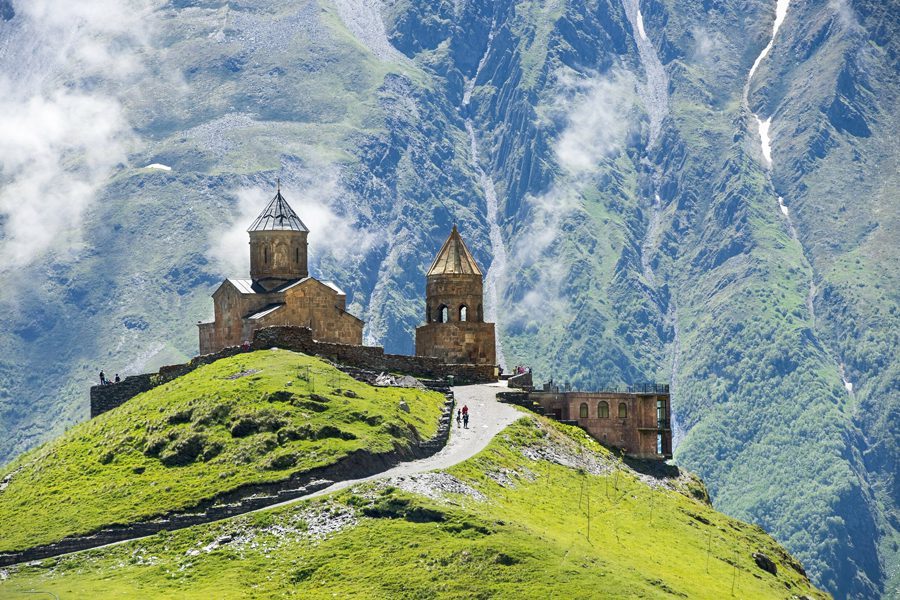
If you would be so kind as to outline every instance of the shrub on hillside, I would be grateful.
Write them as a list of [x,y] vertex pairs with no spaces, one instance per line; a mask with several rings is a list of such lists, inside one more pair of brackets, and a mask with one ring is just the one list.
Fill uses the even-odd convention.
[[247,436],[262,432],[276,432],[287,425],[287,421],[282,416],[270,411],[260,411],[255,413],[240,416],[232,423],[230,431],[232,436],[238,438]]
[[182,437],[178,437],[167,445],[164,450],[160,453],[159,458],[162,463],[167,466],[181,466],[189,464],[193,462],[204,453],[207,439],[204,434],[196,433],[192,433]]
[[268,470],[280,470],[293,467],[297,464],[298,458],[297,454],[293,453],[285,453],[274,456],[264,464],[264,468]]
[[336,427],[327,424],[319,429],[316,434],[316,439],[336,438],[346,440],[351,440],[358,439],[356,435],[350,432],[343,431]]
[[196,415],[195,416],[194,424],[205,426],[216,424],[224,424],[230,415],[231,409],[230,405],[223,403],[217,403],[204,412]]

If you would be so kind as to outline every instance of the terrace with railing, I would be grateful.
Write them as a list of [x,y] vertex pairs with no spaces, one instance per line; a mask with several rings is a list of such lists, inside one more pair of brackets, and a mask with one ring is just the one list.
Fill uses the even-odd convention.
[[[669,384],[657,383],[638,383],[640,384],[618,385],[607,386],[597,389],[589,390],[590,393],[603,393],[634,394],[659,395],[671,393]],[[535,391],[540,392],[562,393],[577,392],[587,392],[588,390],[580,390],[573,388],[567,383],[560,385],[553,383],[552,379],[540,388],[536,388]]]

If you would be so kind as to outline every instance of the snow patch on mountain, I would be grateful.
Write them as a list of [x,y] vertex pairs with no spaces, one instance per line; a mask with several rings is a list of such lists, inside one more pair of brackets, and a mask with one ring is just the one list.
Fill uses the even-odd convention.
[[[768,43],[757,57],[750,70],[744,90],[744,101],[749,105],[748,99],[750,86],[754,75],[762,62],[772,49],[778,32],[786,17],[791,0],[777,0],[775,17],[772,34]],[[765,119],[761,118],[758,114],[752,113],[758,129],[763,157],[767,166],[771,168],[772,164],[772,157],[770,131],[772,120],[771,116]]]

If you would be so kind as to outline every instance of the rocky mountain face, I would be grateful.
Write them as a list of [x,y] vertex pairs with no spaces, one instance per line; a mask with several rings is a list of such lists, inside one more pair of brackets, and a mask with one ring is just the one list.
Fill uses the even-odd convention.
[[540,377],[588,388],[654,379],[671,382],[678,432],[677,461],[704,476],[717,509],[763,526],[803,561],[814,580],[840,597],[871,598],[897,593],[900,420],[897,280],[897,175],[898,5],[870,0],[556,0],[430,0],[270,0],[258,3],[199,0],[63,3],[0,2],[0,116],[0,126],[26,123],[35,136],[0,140],[0,231],[3,255],[0,344],[0,457],[3,462],[87,415],[86,387],[101,369],[126,375],[196,353],[195,323],[212,313],[208,295],[221,278],[247,272],[246,228],[281,176],[286,197],[309,226],[313,273],[337,280],[348,293],[350,310],[367,321],[366,339],[396,352],[412,352],[412,329],[423,320],[424,272],[452,223],[457,224],[487,274],[487,316],[496,320],[505,364],[530,363]]

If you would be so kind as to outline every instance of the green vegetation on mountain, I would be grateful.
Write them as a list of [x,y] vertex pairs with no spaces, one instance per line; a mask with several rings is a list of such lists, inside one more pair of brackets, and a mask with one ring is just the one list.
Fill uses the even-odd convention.
[[8,484],[0,493],[0,551],[10,551],[50,543],[71,535],[89,533],[108,525],[140,522],[168,512],[187,509],[205,500],[247,484],[282,481],[294,475],[337,463],[357,451],[384,453],[410,447],[435,435],[444,399],[440,393],[417,389],[377,388],[358,381],[318,359],[283,350],[270,350],[242,354],[213,363],[135,397],[116,409],[73,428],[59,438],[21,456],[0,472],[0,482],[9,476]]
[[[659,479],[634,472],[580,430],[529,415],[506,429],[479,455],[448,470],[356,486],[331,496],[173,532],[118,546],[10,568],[0,586],[0,594],[9,599],[25,598],[24,590],[100,598],[141,595],[188,598],[306,597],[310,598],[498,598],[594,597],[619,598],[826,598],[800,573],[798,563],[759,528],[724,516],[709,507],[702,484],[685,473]],[[760,569],[752,554],[763,554],[771,560],[777,574]]]
[[[21,273],[0,274],[0,346],[0,463],[50,438],[87,415],[86,388],[100,369],[130,373],[181,360],[196,351],[195,321],[209,317],[209,292],[223,276],[241,275],[208,252],[239,212],[238,192],[254,188],[263,203],[277,173],[298,198],[294,206],[311,227],[312,271],[346,288],[350,310],[367,321],[366,339],[399,353],[412,351],[412,329],[423,315],[424,270],[451,223],[457,222],[485,272],[492,264],[485,191],[471,157],[470,121],[482,167],[497,188],[500,229],[510,268],[499,284],[498,328],[508,364],[530,364],[538,377],[590,388],[654,379],[672,382],[679,462],[703,477],[718,509],[766,528],[804,562],[814,580],[841,597],[866,599],[900,594],[900,454],[900,388],[897,223],[900,10],[879,0],[793,1],[773,47],[744,93],[750,68],[771,35],[775,0],[646,0],[417,2],[396,0],[384,6],[386,40],[404,56],[378,54],[353,27],[378,24],[354,2],[268,0],[251,5],[169,2],[155,15],[163,21],[140,54],[154,69],[139,84],[81,76],[76,68],[45,77],[66,87],[119,96],[139,144],[84,216],[83,246],[45,256]],[[650,143],[648,114],[661,108],[640,97],[647,71],[624,6],[640,5],[646,34],[666,73],[667,112],[656,145]],[[351,230],[352,248],[324,244],[336,236],[308,219],[325,205]],[[763,162],[754,117],[772,117],[772,169]],[[140,168],[155,161],[174,168],[166,173]],[[0,53],[27,47],[0,44]]]

